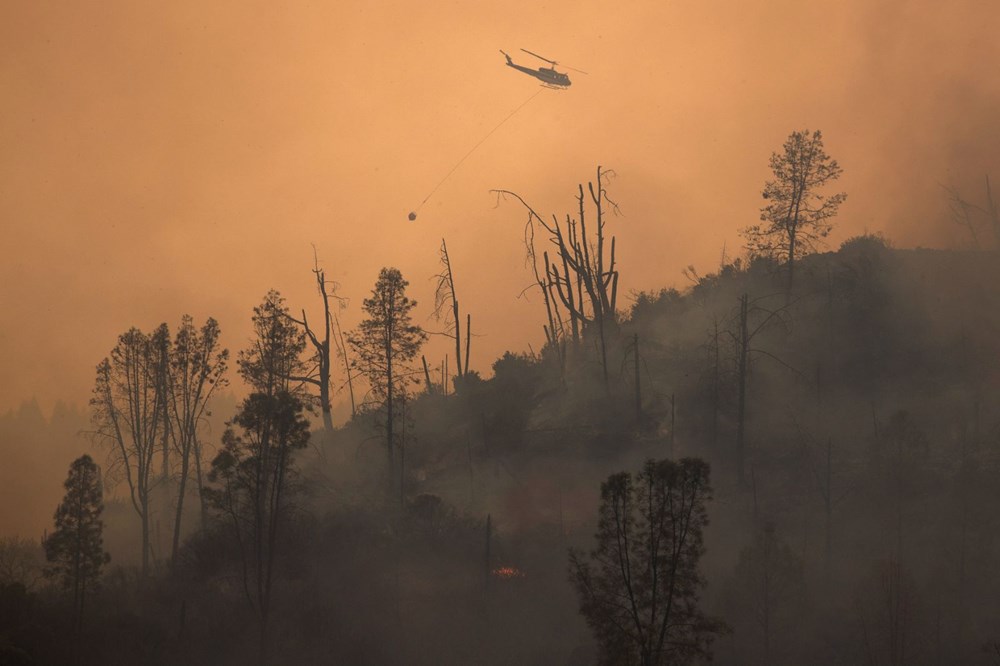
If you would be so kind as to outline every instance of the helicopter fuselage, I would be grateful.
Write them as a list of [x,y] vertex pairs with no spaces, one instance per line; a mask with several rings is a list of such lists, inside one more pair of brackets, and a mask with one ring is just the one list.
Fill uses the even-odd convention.
[[553,68],[544,68],[534,69],[513,63],[508,55],[508,61],[506,65],[538,79],[547,85],[562,88],[570,87],[571,82],[567,74],[558,71]]

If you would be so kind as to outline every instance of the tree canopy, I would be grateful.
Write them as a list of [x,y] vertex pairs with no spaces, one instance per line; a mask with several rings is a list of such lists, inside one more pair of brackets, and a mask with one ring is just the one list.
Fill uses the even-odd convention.
[[789,286],[792,282],[796,258],[812,251],[832,230],[831,218],[835,216],[847,195],[842,192],[828,196],[819,191],[828,183],[838,179],[842,173],[842,167],[825,152],[821,131],[792,131],[780,151],[772,154],[769,164],[773,177],[765,183],[762,196],[767,203],[761,208],[760,219],[762,223],[741,230],[747,242],[747,250],[753,255],[784,258],[789,274]]
[[570,554],[570,577],[580,600],[580,609],[601,648],[602,665],[637,664],[644,666],[690,663],[699,658],[710,658],[711,642],[723,625],[707,616],[700,608],[700,592],[705,583],[697,567],[704,550],[703,531],[708,522],[706,504],[711,497],[708,463],[688,457],[678,462],[668,460],[648,461],[636,477],[626,471],[611,476],[602,484],[596,545],[586,559],[578,551]]

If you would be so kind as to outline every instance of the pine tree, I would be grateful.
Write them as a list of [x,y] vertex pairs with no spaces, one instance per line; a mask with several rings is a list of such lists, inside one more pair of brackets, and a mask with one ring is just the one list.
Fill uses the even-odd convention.
[[305,346],[304,334],[287,315],[283,300],[277,292],[271,291],[254,311],[253,326],[256,335],[249,348],[239,353],[239,374],[253,391],[241,404],[222,437],[223,447],[212,462],[209,480],[213,485],[204,489],[205,496],[230,527],[241,556],[242,584],[246,598],[258,619],[260,664],[267,663],[268,625],[272,608],[272,592],[281,543],[280,534],[290,517],[295,488],[294,454],[307,445],[310,435],[308,422],[303,414],[305,394],[300,385],[294,386],[292,377],[302,370],[301,354]]
[[85,454],[72,463],[64,486],[67,492],[55,513],[55,530],[43,541],[48,566],[45,572],[47,576],[57,579],[65,589],[72,590],[74,625],[79,628],[83,616],[86,594],[96,583],[105,564],[110,561],[110,557],[103,549],[101,514],[103,510],[103,494],[100,471],[90,456]]
[[405,397],[405,383],[409,369],[407,364],[415,358],[427,336],[421,327],[411,323],[410,311],[418,304],[405,295],[408,283],[396,268],[382,268],[371,296],[363,301],[363,309],[367,316],[349,336],[348,341],[355,353],[356,365],[368,380],[374,399],[380,403],[384,402],[386,410],[386,440],[390,485],[394,478],[395,418],[400,398]]
[[752,254],[784,259],[788,272],[789,290],[793,284],[795,261],[825,239],[832,229],[831,218],[835,216],[847,195],[841,192],[827,197],[819,192],[820,188],[842,176],[842,167],[825,153],[821,132],[793,131],[784,144],[782,152],[772,154],[769,165],[775,178],[766,182],[761,196],[768,202],[761,210],[760,219],[764,224],[751,226],[740,231],[747,241],[747,248]]

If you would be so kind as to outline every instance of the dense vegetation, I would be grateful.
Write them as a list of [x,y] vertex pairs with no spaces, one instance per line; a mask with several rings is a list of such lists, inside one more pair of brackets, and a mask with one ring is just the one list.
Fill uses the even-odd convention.
[[[690,271],[691,288],[636,294],[627,312],[615,307],[616,262],[574,279],[548,256],[535,264],[539,287],[549,295],[546,347],[537,355],[508,353],[495,361],[488,380],[459,366],[449,385],[412,365],[424,336],[406,317],[412,307],[399,271],[384,270],[366,307],[367,323],[347,337],[361,359],[344,363],[373,388],[340,427],[325,427],[324,401],[310,392],[325,342],[272,291],[254,312],[255,341],[239,354],[239,370],[250,395],[238,404],[214,404],[230,423],[185,450],[208,470],[197,484],[178,447],[177,429],[150,434],[148,511],[106,498],[104,546],[113,554],[80,619],[63,585],[48,583],[38,542],[7,538],[0,546],[0,663],[189,664],[580,664],[699,663],[711,655],[726,664],[896,664],[995,663],[1000,652],[1000,541],[996,540],[1000,502],[1000,266],[993,251],[894,250],[879,236],[849,239],[837,252],[797,256],[791,285],[786,255],[727,260],[704,278]],[[614,595],[615,507],[636,501],[638,526],[696,530],[677,563],[684,622],[699,626],[686,645],[651,639],[624,646],[607,595]],[[29,408],[0,420],[2,439],[24,438],[47,456],[83,426],[83,415],[64,409],[49,422]],[[182,390],[150,369],[150,419],[166,419]],[[171,368],[169,330],[149,340],[151,368]],[[695,479],[690,524],[662,511],[685,498],[683,479]],[[556,251],[582,259],[586,246],[557,224]],[[18,465],[38,464],[11,455],[3,475],[14,484]],[[184,512],[183,538],[175,549],[170,542]],[[599,207],[604,194],[600,170],[592,201]],[[649,606],[657,596],[645,588],[633,596]],[[311,408],[315,429],[308,433],[302,413]],[[653,609],[648,626],[667,621]],[[196,335],[189,319],[178,329]],[[587,594],[598,583],[606,596]]]

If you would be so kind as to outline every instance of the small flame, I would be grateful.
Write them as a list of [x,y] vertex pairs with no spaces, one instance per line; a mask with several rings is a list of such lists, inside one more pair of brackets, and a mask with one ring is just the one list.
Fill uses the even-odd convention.
[[525,573],[517,568],[509,566],[503,566],[492,569],[491,574],[496,577],[505,580],[511,580],[525,577]]

